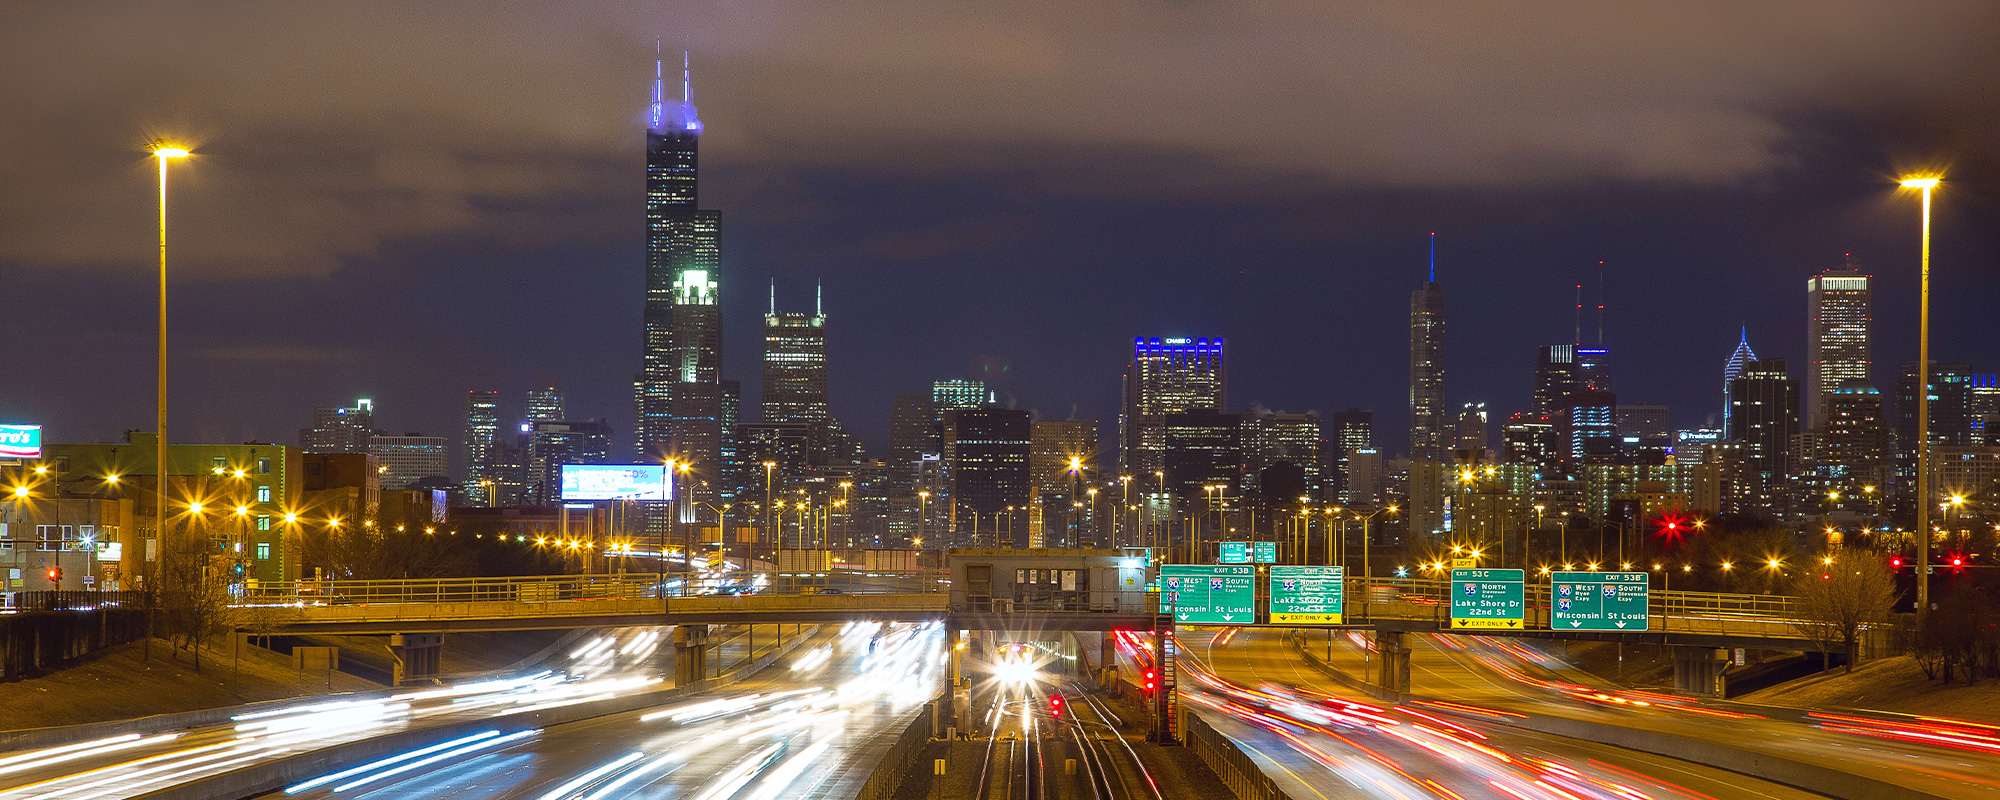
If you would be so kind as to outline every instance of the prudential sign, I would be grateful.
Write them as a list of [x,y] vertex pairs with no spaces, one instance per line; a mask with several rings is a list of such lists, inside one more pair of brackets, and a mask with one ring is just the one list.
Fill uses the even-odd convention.
[[0,424],[0,458],[39,458],[42,454],[41,425],[10,425]]

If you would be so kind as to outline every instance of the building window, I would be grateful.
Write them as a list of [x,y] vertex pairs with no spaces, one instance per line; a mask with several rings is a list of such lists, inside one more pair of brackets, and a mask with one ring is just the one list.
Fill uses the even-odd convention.
[[258,503],[267,503],[271,502],[272,496],[271,487],[267,485],[261,485],[257,487],[256,497]]
[[271,518],[265,515],[261,515],[257,518],[256,529],[262,531],[266,531],[271,530]]
[[271,459],[267,458],[260,458],[257,462],[257,474],[266,475],[271,473]]
[[260,542],[256,544],[256,560],[270,560],[271,556],[271,544],[267,542]]

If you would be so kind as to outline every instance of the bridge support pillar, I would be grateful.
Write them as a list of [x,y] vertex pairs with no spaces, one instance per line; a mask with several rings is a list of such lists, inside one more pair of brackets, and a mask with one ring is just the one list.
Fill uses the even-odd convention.
[[393,680],[394,686],[403,686],[430,683],[440,674],[440,669],[443,634],[391,634],[389,647],[394,663]]
[[961,640],[959,630],[947,626],[946,635],[946,646],[949,657],[948,670],[946,674],[947,688],[955,688],[960,684],[964,651],[966,644]]
[[1727,662],[1721,654],[1727,652],[1713,648],[1681,645],[1674,647],[1674,666],[1675,686],[1676,690],[1707,696],[1722,696],[1724,692],[1723,675]]
[[1410,652],[1403,632],[1376,630],[1375,637],[1377,660],[1377,685],[1385,690],[1398,693],[1408,693],[1411,688]]
[[684,686],[705,679],[707,675],[707,660],[709,648],[709,625],[679,625],[674,627],[673,638],[675,665],[675,685]]
[[1157,686],[1152,699],[1152,742],[1164,745],[1180,744],[1181,731],[1177,692],[1177,642],[1171,616],[1161,625],[1156,625],[1153,637],[1152,659],[1157,675]]

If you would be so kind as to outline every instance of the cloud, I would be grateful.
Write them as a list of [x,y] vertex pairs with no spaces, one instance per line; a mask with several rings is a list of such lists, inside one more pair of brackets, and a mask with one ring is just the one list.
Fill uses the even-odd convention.
[[[1148,2],[949,4],[912,0],[870,3],[392,2],[269,3],[225,0],[196,4],[120,2],[7,5],[0,21],[0,142],[0,262],[32,267],[130,267],[152,257],[153,171],[137,146],[156,133],[194,139],[201,157],[174,167],[172,258],[177,276],[324,275],[400,240],[446,233],[540,242],[618,231],[604,211],[638,199],[639,127],[654,33],[691,41],[709,162],[913,173],[1024,172],[1068,192],[1195,192],[1252,181],[1304,180],[1387,187],[1511,186],[1596,180],[1723,182],[1754,178],[1784,164],[1785,114],[1882,98],[1989,97],[1998,6],[1979,0],[1600,3],[1548,0],[1503,3]],[[1143,154],[1144,171],[1109,167],[1099,154]],[[1991,104],[1979,101],[1973,122],[1992,122]]]
[[205,347],[193,354],[199,358],[225,361],[271,363],[336,363],[359,362],[365,357],[365,352],[357,348],[274,345]]

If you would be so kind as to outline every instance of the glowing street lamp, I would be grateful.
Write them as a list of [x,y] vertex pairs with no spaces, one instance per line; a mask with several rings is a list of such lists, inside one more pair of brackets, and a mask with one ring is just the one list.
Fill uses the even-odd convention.
[[1920,334],[1917,382],[1917,477],[1916,530],[1927,534],[1918,537],[1917,612],[1921,617],[1928,611],[1929,507],[1930,450],[1928,437],[1929,429],[1930,255],[1931,204],[1933,190],[1941,181],[1936,175],[1912,175],[1899,181],[1902,188],[1915,189],[1921,191],[1921,245]]
[[[148,144],[148,150],[158,161],[159,220],[158,225],[159,257],[158,282],[156,416],[155,531],[162,537],[166,532],[165,518],[167,474],[165,457],[168,438],[166,433],[167,331],[167,187],[168,165],[171,160],[189,157],[190,153],[185,147],[163,140],[156,140]],[[148,635],[150,640],[152,615],[148,614]]]

